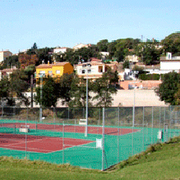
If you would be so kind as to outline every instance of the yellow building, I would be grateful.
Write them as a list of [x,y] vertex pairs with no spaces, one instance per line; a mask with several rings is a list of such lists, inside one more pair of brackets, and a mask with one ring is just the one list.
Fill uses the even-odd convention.
[[54,77],[61,77],[62,75],[68,73],[66,74],[71,74],[73,71],[73,66],[68,62],[56,62],[53,64],[42,64],[36,67],[36,79],[41,77],[42,76],[49,76],[47,75]]

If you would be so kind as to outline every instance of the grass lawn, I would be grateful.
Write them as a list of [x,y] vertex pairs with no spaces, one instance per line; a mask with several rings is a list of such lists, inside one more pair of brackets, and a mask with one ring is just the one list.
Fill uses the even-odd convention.
[[88,170],[82,169],[68,165],[57,165],[44,162],[36,161],[23,160],[15,159],[7,157],[0,157],[0,179],[13,180],[35,179],[38,180],[53,180],[58,179],[65,180],[69,179],[74,180],[105,180],[114,180],[118,179],[129,180],[133,179],[134,180],[138,179],[151,180],[180,179],[180,137],[178,138],[173,138],[170,142],[162,144],[158,144],[150,146],[146,151],[142,153],[129,158],[128,160],[124,161],[108,170],[103,172],[96,170]]

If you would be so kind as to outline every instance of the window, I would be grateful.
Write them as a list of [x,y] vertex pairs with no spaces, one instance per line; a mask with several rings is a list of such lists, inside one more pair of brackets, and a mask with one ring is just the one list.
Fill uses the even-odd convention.
[[85,74],[85,70],[82,70],[82,74]]
[[52,74],[52,71],[48,71],[48,74]]
[[60,70],[56,70],[56,74],[60,74]]
[[45,76],[45,71],[40,71],[39,74],[39,76]]

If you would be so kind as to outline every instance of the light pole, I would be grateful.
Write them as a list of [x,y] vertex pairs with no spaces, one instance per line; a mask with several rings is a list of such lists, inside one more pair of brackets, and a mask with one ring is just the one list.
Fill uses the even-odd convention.
[[42,122],[42,88],[43,76],[41,74],[40,79],[40,122]]
[[91,64],[87,64],[85,65],[86,75],[86,122],[85,133],[85,137],[89,136],[88,135],[88,70],[90,70]]
[[135,81],[134,83],[134,94],[133,107],[133,121],[132,125],[134,128],[135,122],[135,88],[136,90]]

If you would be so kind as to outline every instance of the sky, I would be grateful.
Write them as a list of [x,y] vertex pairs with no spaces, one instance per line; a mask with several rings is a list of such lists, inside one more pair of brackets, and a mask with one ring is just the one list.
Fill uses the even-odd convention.
[[160,41],[167,36],[180,30],[180,13],[179,9],[180,5],[180,1],[176,0],[125,0],[90,0],[92,1],[84,0],[0,0],[0,51],[7,49],[13,53],[30,49],[35,42],[39,48],[50,47],[72,47],[80,43],[87,44],[89,43],[96,44],[101,40],[106,39],[110,42],[114,40],[125,38],[138,38],[144,41],[148,38],[149,39],[155,38]]

